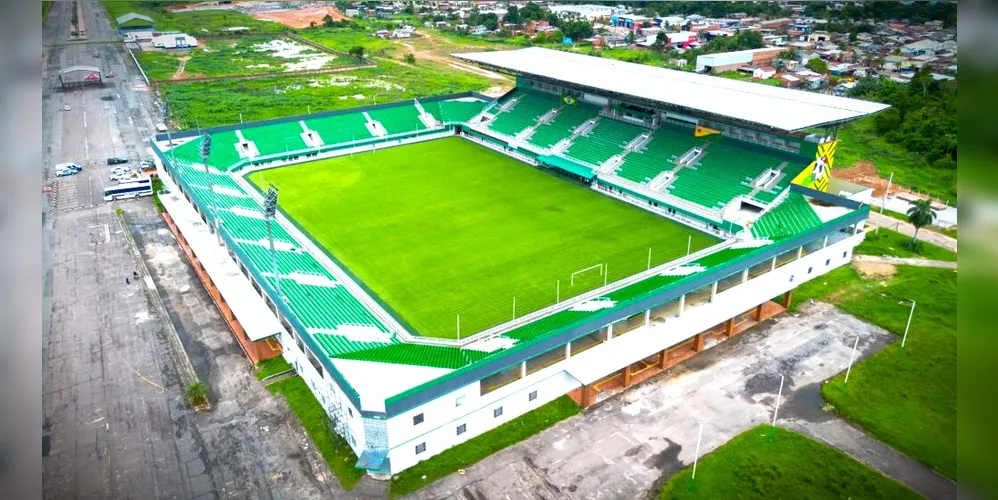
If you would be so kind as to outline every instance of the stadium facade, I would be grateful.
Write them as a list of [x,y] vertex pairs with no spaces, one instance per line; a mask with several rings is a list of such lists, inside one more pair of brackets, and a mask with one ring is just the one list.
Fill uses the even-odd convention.
[[[861,242],[871,191],[830,178],[839,124],[883,110],[885,105],[692,74],[533,47],[517,51],[460,54],[456,57],[517,77],[517,87],[497,100],[470,93],[153,137],[165,191],[160,195],[169,225],[252,360],[281,355],[292,364],[326,410],[333,424],[359,457],[358,466],[383,479],[569,393],[586,407],[607,396],[606,389],[625,387],[784,309],[795,287],[850,262],[853,248]],[[268,234],[262,193],[243,177],[250,172],[318,159],[359,153],[457,135],[520,160],[533,168],[548,169],[579,185],[721,238],[717,244],[510,321],[455,340],[422,336],[396,317],[365,284],[280,209]],[[201,132],[212,135],[210,155],[201,161]]]

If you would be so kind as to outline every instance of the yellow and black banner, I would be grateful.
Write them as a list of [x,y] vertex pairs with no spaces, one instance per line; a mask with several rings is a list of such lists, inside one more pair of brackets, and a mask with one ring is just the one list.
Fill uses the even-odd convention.
[[699,137],[716,134],[721,132],[718,130],[699,125],[696,125],[694,133],[695,137]]
[[834,157],[838,141],[831,141],[818,145],[815,160],[804,169],[793,181],[794,183],[820,191],[827,191],[832,168],[834,161]]

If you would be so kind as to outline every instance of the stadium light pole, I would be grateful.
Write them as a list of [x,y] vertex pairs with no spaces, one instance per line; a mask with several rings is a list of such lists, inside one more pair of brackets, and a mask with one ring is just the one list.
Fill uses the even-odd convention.
[[688,238],[688,243],[687,256],[689,255],[691,251],[692,235],[689,235]]
[[647,269],[650,270],[651,264],[652,253],[652,249],[653,248],[649,247],[648,254],[647,265]]
[[785,377],[782,373],[777,373],[780,377],[780,383],[776,400],[774,410],[770,440],[775,440],[775,426],[778,414],[779,407],[781,400]]
[[560,303],[560,280],[556,280],[556,303]]
[[855,340],[853,349],[850,358],[849,364],[847,368],[847,372],[844,381],[844,385],[847,386],[849,376],[851,372],[851,367],[854,361],[859,339],[859,335],[857,335]]
[[457,339],[459,342],[460,340],[460,317],[459,313],[456,317]]
[[911,308],[905,329],[901,344],[901,349],[903,350],[909,330],[913,315],[913,313],[916,303],[913,299],[911,302]]
[[[880,212],[881,218],[882,218],[886,202],[886,199],[889,193],[889,190],[891,186],[893,177],[893,172],[890,173],[889,181],[882,200]],[[875,229],[875,234],[879,234],[879,228],[881,225],[881,220],[879,220],[876,228]]]
[[278,188],[272,184],[269,184],[267,192],[264,199],[264,213],[266,220],[267,233],[269,244],[272,269],[274,276],[277,294],[280,299],[284,301],[281,285],[278,263],[274,241],[272,227],[272,222],[276,214],[278,195]]
[[211,201],[212,216],[214,220],[215,230],[218,245],[222,246],[219,229],[218,213],[215,193],[207,160],[210,155],[211,149],[211,135],[206,133],[202,135],[202,142],[200,151],[202,158],[209,190],[211,194],[210,203]]
[[695,456],[692,470],[691,479],[689,490],[692,491],[694,488],[695,478],[698,461],[700,447],[704,422],[704,421],[700,419],[696,419],[698,426],[697,442],[695,450]]

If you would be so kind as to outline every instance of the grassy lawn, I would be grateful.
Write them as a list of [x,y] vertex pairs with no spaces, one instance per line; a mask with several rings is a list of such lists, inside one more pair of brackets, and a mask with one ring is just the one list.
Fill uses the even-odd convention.
[[285,372],[294,368],[281,356],[277,356],[277,357],[262,361],[256,365],[255,375],[260,381],[270,376]]
[[391,40],[379,38],[375,36],[376,29],[361,29],[317,27],[299,30],[299,35],[307,39],[321,44],[332,49],[347,53],[353,46],[364,46],[366,54],[382,57],[391,57],[399,47]]
[[357,459],[346,441],[330,429],[327,415],[303,380],[296,376],[268,385],[267,388],[270,392],[284,395],[289,405],[301,422],[305,430],[342,485],[347,490],[352,490],[364,475],[364,471],[354,467]]
[[199,121],[202,127],[239,123],[241,111],[244,121],[262,120],[306,113],[309,106],[313,113],[373,104],[397,101],[487,88],[491,84],[486,78],[427,61],[410,67],[385,60],[378,60],[378,67],[361,69],[342,74],[331,74],[308,77],[294,76],[277,76],[252,80],[178,83],[164,84],[160,87],[170,105],[171,118],[181,129],[194,128]]
[[281,206],[416,330],[427,337],[456,337],[455,317],[460,316],[462,334],[467,335],[512,319],[515,296],[517,317],[552,304],[556,301],[556,281],[560,279],[562,300],[603,285],[604,279],[596,268],[571,280],[573,272],[607,262],[610,282],[646,269],[649,247],[654,266],[686,254],[687,236],[692,235],[692,251],[714,244],[717,240],[537,169],[458,137],[427,142],[254,173],[250,178],[259,186],[273,181],[281,190]]
[[[107,11],[112,24],[116,26],[115,19],[125,14],[132,12],[149,16],[155,21],[156,31],[182,31],[197,37],[211,34],[215,35],[229,33],[227,29],[233,27],[247,27],[252,33],[274,33],[284,31],[286,28],[278,23],[263,21],[234,10],[206,10],[174,13],[167,11],[163,2],[104,0],[101,2]],[[192,2],[181,1],[177,4]]]
[[181,60],[181,56],[188,56],[190,52],[135,51],[133,52],[146,75],[151,80],[166,80],[171,78],[176,72],[179,67]]
[[896,276],[885,279],[863,279],[850,267],[844,267],[802,285],[795,291],[793,308],[810,297],[831,302],[847,312],[899,335],[903,333],[910,309],[906,301],[913,300],[917,302],[905,351],[901,354],[899,341],[853,367],[847,391],[843,384],[844,374],[832,378],[822,389],[823,395],[840,413],[859,424],[877,438],[943,474],[956,479],[956,459],[957,413],[956,409],[957,359],[957,273],[953,270],[898,266]]
[[760,498],[810,499],[877,498],[888,499],[921,498],[918,494],[839,451],[799,434],[777,427],[774,441],[769,441],[772,430],[769,426],[763,425],[747,430],[699,460],[693,491],[689,491],[692,469],[688,468],[674,476],[663,486],[658,495],[660,499],[699,498],[703,499]]
[[947,200],[952,204],[957,200],[956,170],[932,168],[920,155],[909,153],[900,146],[888,143],[882,138],[877,136],[873,130],[873,117],[855,121],[840,128],[839,133],[840,144],[837,149],[835,161],[838,167],[846,168],[859,161],[868,161],[874,164],[880,176],[886,179],[893,171],[895,184],[912,187],[916,190]]
[[[878,233],[868,232],[865,237],[864,242],[855,249],[856,254],[879,256],[891,256],[905,258],[920,258],[945,261],[956,261],[958,254],[920,239],[921,249],[918,253],[907,248],[905,244],[911,242],[911,237],[907,236],[881,226]],[[920,233],[927,232],[924,228]]]
[[727,71],[716,75],[723,78],[750,82],[779,87],[781,84],[780,80],[776,78],[770,78],[758,80],[753,80],[752,75],[750,74],[738,71]]
[[452,473],[462,468],[466,468],[486,457],[500,450],[522,441],[580,412],[580,407],[567,396],[562,396],[539,408],[441,453],[397,474],[392,480],[390,494],[392,498],[411,493],[436,480]]

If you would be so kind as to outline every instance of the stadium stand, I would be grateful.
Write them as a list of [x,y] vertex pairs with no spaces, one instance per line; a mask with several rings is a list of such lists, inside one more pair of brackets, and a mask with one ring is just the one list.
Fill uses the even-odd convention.
[[[223,171],[241,159],[235,147],[239,140],[235,131],[228,131],[212,133],[212,142],[211,153],[208,158],[209,165],[214,166]],[[201,139],[196,138],[174,149],[178,158],[194,163],[201,163],[202,159],[200,155]]]
[[[382,331],[386,331],[377,321],[373,314],[365,308],[342,286],[317,286],[302,284],[292,279],[285,278],[281,279],[281,290],[286,297],[288,305],[306,328],[331,329],[344,326],[369,325],[378,325]],[[268,281],[273,282],[273,278],[269,277]]]
[[640,151],[634,151],[627,155],[625,161],[616,174],[621,177],[635,182],[646,183],[665,171],[670,171],[676,167],[673,162],[676,158],[692,148],[703,144],[704,139],[692,136],[692,130],[676,126],[664,125],[653,132],[652,138]]
[[754,222],[751,227],[751,231],[754,237],[776,240],[792,235],[804,232],[821,225],[822,222],[804,196],[792,191],[782,202]]
[[547,97],[521,91],[517,91],[510,98],[520,97],[512,109],[499,113],[494,121],[489,125],[490,129],[503,134],[514,136],[525,129],[534,125],[536,120],[551,110],[559,107],[563,104],[554,96]]
[[254,143],[261,156],[299,150],[308,148],[301,137],[303,130],[299,122],[292,121],[249,128],[240,131],[245,139]]
[[598,166],[613,156],[622,152],[627,144],[639,135],[649,130],[643,127],[604,117],[598,122],[596,127],[586,135],[577,137],[563,155]]
[[737,196],[749,194],[752,190],[751,181],[770,168],[777,168],[782,161],[778,158],[771,155],[765,155],[748,148],[733,146],[719,141],[707,146],[707,152],[693,168],[682,168],[669,188],[668,193],[709,208],[720,208]]
[[421,104],[426,112],[430,113],[438,122],[448,123],[449,122],[465,122],[481,112],[488,104],[488,102],[475,99],[470,99],[466,100],[453,100],[437,101]]
[[571,136],[574,130],[583,123],[598,116],[597,111],[584,105],[577,105],[571,106],[565,105],[552,122],[537,127],[529,142],[539,147],[548,148],[556,144],[560,141]]
[[419,112],[414,105],[404,105],[402,106],[396,106],[369,111],[368,114],[375,120],[381,123],[389,134],[395,134],[422,130],[426,128],[419,118]]
[[355,140],[366,139],[372,137],[365,125],[367,121],[361,113],[347,113],[318,118],[305,120],[306,125],[312,130],[318,133],[325,144],[347,143]]

